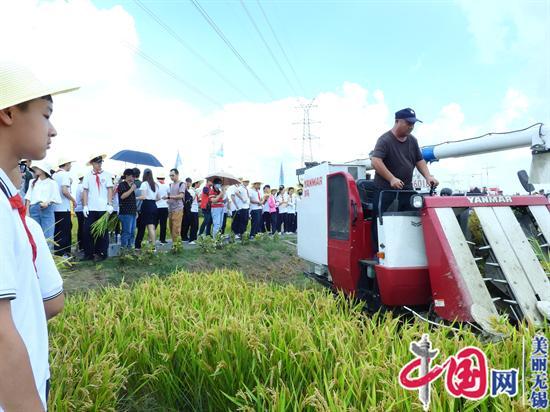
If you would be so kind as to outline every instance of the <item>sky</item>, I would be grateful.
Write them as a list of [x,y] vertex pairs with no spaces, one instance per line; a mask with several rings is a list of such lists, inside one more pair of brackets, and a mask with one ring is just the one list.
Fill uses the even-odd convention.
[[[286,185],[296,184],[295,170],[301,166],[304,105],[313,101],[310,111],[313,155],[315,161],[341,162],[367,157],[379,136],[392,127],[394,111],[411,106],[423,122],[413,132],[422,145],[523,128],[537,122],[550,123],[550,0],[365,1],[167,0],[94,0],[61,1],[1,0],[0,34],[4,40],[2,55],[28,63],[43,75],[72,80],[82,87],[78,92],[56,97],[53,120],[58,131],[48,160],[68,155],[78,161],[74,170],[82,170],[86,159],[105,152],[109,156],[124,148],[152,152],[165,165],[164,173],[174,165],[178,150],[182,159],[181,173],[197,179],[216,169],[277,185],[282,163]],[[515,171],[529,168],[531,154],[527,148],[465,158],[443,160],[429,167],[442,185],[459,189],[474,186],[500,186],[506,193],[523,192]],[[119,175],[125,164],[110,160],[104,167]]]

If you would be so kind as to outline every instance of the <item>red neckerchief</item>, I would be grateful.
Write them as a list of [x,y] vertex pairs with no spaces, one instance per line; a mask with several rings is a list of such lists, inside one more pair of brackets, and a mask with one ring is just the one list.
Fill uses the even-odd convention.
[[35,269],[35,272],[38,276],[36,265],[37,251],[37,247],[33,237],[26,223],[26,208],[24,204],[23,200],[19,194],[12,196],[7,186],[0,177],[0,191],[2,191],[8,199],[9,203],[13,210],[17,210],[27,235],[29,243],[31,247],[32,251],[33,265]]
[[98,189],[98,193],[100,190],[100,182],[99,175],[103,172],[101,171],[97,172],[93,171],[93,176],[94,174],[96,178],[96,182]]
[[37,251],[37,247],[33,237],[27,225],[26,220],[26,208],[20,195],[17,194],[8,198],[10,204],[13,210],[17,209],[21,220],[25,229],[28,239],[30,245],[32,250],[33,265],[38,278],[38,275],[36,265]]

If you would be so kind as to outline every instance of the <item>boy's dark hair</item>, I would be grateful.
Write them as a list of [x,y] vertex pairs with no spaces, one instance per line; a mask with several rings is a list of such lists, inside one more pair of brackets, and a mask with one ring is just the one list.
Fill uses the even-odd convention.
[[271,189],[270,185],[266,185],[263,187],[263,189],[264,191],[267,187],[267,189]]
[[184,180],[188,183],[192,183],[192,179],[189,177],[188,177]]
[[47,95],[41,97],[23,102],[16,105],[14,106],[16,107],[20,110],[22,111],[26,111],[27,110],[29,105],[32,101],[41,99],[46,100],[53,103],[53,99],[52,99],[51,95]]
[[133,174],[136,179],[139,178],[139,177],[141,173],[140,169],[136,167],[132,169],[133,173]]
[[133,177],[134,173],[134,169],[128,168],[126,169],[125,169],[123,173],[122,178],[127,178],[125,177],[132,175]]
[[222,182],[223,181],[219,178],[214,178],[213,182],[214,186],[216,184],[221,184]]
[[177,168],[174,168],[170,169],[170,172],[173,172],[177,175],[179,175],[179,172]]

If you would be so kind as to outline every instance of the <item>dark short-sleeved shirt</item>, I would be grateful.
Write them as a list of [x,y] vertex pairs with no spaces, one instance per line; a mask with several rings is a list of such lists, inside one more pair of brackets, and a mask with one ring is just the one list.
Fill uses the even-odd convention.
[[[403,181],[404,185],[404,189],[412,190],[412,180],[413,172],[417,162],[423,159],[417,140],[413,135],[408,135],[404,142],[400,142],[390,130],[378,138],[374,151],[370,155],[382,159],[385,165],[393,175]],[[386,190],[391,188],[391,184],[376,172],[374,182],[376,188]]]
[[122,181],[118,186],[117,190],[119,197],[119,215],[135,215],[137,212],[136,199],[135,190],[129,196],[124,199],[121,198],[122,194],[130,190],[130,185],[126,181]]

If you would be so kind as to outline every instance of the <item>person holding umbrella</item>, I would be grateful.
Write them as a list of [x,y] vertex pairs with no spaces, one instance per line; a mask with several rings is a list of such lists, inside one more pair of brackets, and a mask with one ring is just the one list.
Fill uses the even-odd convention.
[[209,192],[209,199],[211,207],[211,212],[213,228],[213,236],[214,238],[222,226],[225,206],[224,201],[225,192],[225,188],[222,184],[222,179],[218,177],[213,179],[213,184]]

